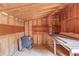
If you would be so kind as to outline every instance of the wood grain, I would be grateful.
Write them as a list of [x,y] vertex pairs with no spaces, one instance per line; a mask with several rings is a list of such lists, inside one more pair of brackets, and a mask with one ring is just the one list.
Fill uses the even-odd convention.
[[[73,32],[73,33],[79,33],[79,8],[78,7],[79,7],[79,4],[72,4],[72,5],[68,6],[66,8],[62,9],[60,12],[58,12],[57,13],[53,15],[53,19],[56,19],[55,25],[57,25],[57,26],[55,26],[56,28],[55,30],[56,32],[68,32],[69,33],[69,32]],[[58,17],[59,16],[59,17]],[[58,20],[59,20],[59,21]],[[59,23],[58,23],[59,22]]]
[[0,24],[0,35],[4,35],[16,33],[25,31],[24,30],[24,27],[22,26],[16,26],[10,25]]

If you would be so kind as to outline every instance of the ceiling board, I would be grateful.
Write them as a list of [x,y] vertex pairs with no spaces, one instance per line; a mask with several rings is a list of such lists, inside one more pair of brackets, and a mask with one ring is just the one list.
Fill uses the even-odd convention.
[[2,11],[8,13],[10,15],[20,18],[27,20],[28,19],[33,19],[37,18],[44,17],[47,15],[51,13],[55,13],[55,11],[57,11],[65,7],[66,4],[61,4],[57,3],[59,4],[53,3],[27,3],[25,4],[0,4],[0,11]]

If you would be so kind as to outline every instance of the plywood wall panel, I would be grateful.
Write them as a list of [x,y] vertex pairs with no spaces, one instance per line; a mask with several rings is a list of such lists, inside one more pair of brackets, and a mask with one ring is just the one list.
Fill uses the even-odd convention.
[[13,16],[8,16],[8,24],[11,25],[15,25],[15,21]]
[[43,38],[42,42],[43,40],[43,45],[46,45],[47,41],[47,35],[46,34],[48,33],[43,33],[43,35],[42,40]]
[[[17,34],[14,34],[15,39],[14,40],[15,52],[19,49],[19,47],[18,49],[19,43],[18,42],[21,37],[19,38],[17,38]],[[23,35],[24,37],[24,34]]]
[[18,35],[19,38],[24,36],[24,32],[19,32]]
[[17,18],[16,21],[17,26],[24,26],[24,21],[21,19]]
[[[45,43],[46,42],[42,42],[47,40],[46,39],[46,34],[48,34],[48,28],[49,30],[48,26],[48,22],[46,18],[41,18],[37,19],[30,21],[25,22],[25,29],[26,27],[25,31],[26,33],[25,33],[27,37],[27,31],[28,31],[28,35],[31,36],[32,36],[33,40],[33,44],[37,45],[41,45]],[[28,22],[29,22],[29,23],[28,24]],[[45,39],[46,40],[44,40],[44,39]]]
[[76,34],[78,31],[78,19],[75,19],[74,22],[74,30]]
[[18,45],[17,47],[18,43],[16,42],[20,39],[17,39],[15,34],[10,35],[8,36],[9,38],[9,55],[11,55],[17,51],[18,49]]
[[71,28],[69,28],[71,33],[72,32],[73,32],[72,28],[73,29],[75,28],[71,25],[75,22],[71,21],[70,20],[70,24],[69,24]]
[[9,55],[9,46],[8,41],[8,37],[7,36],[3,38],[0,38],[0,55]]
[[25,22],[25,35],[28,36],[29,34],[29,22]]
[[19,22],[18,21],[19,19],[18,18],[14,18],[15,25],[18,26],[19,26]]
[[[77,21],[78,31],[77,29],[78,32],[76,33],[79,33],[79,21]],[[77,18],[77,20],[78,20],[78,19]]]
[[[38,38],[37,42],[38,40],[37,44],[39,45],[43,44],[41,43],[42,41],[42,36],[40,35],[42,35],[38,30],[37,32],[37,40]],[[40,23],[42,23],[40,18],[39,20],[38,18],[37,22],[37,26],[41,26],[42,24]],[[39,29],[40,29],[40,28],[39,27]]]
[[10,44],[9,48],[9,52],[11,56],[15,51],[13,50],[15,49],[14,44],[14,39],[16,38],[12,37],[13,35],[10,37],[9,38],[9,46]]
[[42,45],[42,41],[43,39],[42,38],[42,34],[38,34],[38,45]]
[[33,43],[34,45],[38,45],[38,37],[36,33],[36,35],[34,34],[32,38],[33,38]]
[[[71,12],[71,18],[73,18],[74,15],[74,11],[75,11],[74,6],[73,4],[70,12]],[[73,10],[74,10],[74,11]]]
[[33,21],[33,26],[36,25],[37,25],[37,19],[31,21]]
[[47,43],[45,43],[49,46],[51,46],[52,45],[53,47],[53,41],[54,41],[52,36],[47,35]]
[[20,26],[24,26],[25,22],[25,21],[22,20],[24,19],[21,19],[19,25]]
[[46,33],[44,33],[44,38],[43,36],[44,40],[43,38],[44,42],[42,43],[45,45],[47,45],[48,39],[48,34]]
[[79,8],[79,4],[78,3],[76,8],[78,9],[76,10],[77,16],[79,16],[79,10],[78,12]]
[[[4,13],[0,13],[0,55],[4,55],[2,56],[7,55],[13,55],[11,54],[15,53],[18,48],[18,39],[22,37],[23,35],[24,37],[24,21],[22,20],[19,22],[18,18],[14,18],[13,16],[2,14]],[[21,30],[23,31],[20,31]]]
[[39,19],[37,21],[38,26],[42,25],[41,22],[42,24],[42,20],[40,19]]
[[0,24],[0,29],[1,27],[0,31],[0,35],[13,34],[11,33],[23,32],[24,31],[24,27],[16,26],[8,25]]
[[33,44],[36,45],[38,44],[38,39],[37,32],[36,34],[33,30],[33,26],[36,26],[37,24],[37,20],[32,20],[32,33],[33,37],[32,35],[33,40]]
[[78,16],[77,13],[77,4],[75,4],[71,7],[73,8],[74,16],[74,17]]
[[32,36],[32,21],[29,21],[29,36],[33,37]]
[[0,24],[7,24],[8,23],[8,19],[7,15],[1,14],[0,12]]
[[61,16],[59,17],[61,18],[57,17],[55,16],[57,15],[54,15],[56,18],[54,19],[59,20],[57,18],[58,18],[62,21],[59,23],[62,23],[58,25],[61,25],[61,29],[60,27],[61,30],[59,31],[64,32],[69,32],[78,33],[78,29],[79,25],[78,27],[79,23],[78,25],[79,21],[78,23],[79,19],[78,21],[79,17],[78,14],[79,16],[79,7],[78,9],[79,5],[79,4],[72,4],[72,5],[65,8],[58,13],[56,14]]

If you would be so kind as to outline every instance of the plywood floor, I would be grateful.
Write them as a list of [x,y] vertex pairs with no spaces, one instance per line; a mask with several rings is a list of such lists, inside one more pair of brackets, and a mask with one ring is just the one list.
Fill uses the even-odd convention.
[[33,49],[27,49],[25,48],[21,50],[23,51],[17,51],[16,54],[15,52],[13,56],[54,56],[54,54],[43,46],[37,46],[35,47],[31,48]]

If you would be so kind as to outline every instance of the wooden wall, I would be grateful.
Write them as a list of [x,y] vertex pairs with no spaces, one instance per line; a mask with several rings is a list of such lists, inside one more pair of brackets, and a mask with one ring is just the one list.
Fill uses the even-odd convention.
[[[51,19],[55,18],[56,20],[56,29],[57,27],[56,31],[61,32],[68,32],[79,33],[79,4],[71,4],[69,5],[65,8],[63,9],[59,12],[58,12],[52,16],[53,18]],[[57,24],[57,22],[58,22],[58,23]]]
[[18,50],[18,39],[20,39],[20,37],[24,36],[24,21],[21,19],[16,18],[14,17],[1,12],[0,13],[0,55],[11,55]]
[[[62,31],[68,32],[79,33],[79,4],[72,4],[72,5],[66,8],[64,12],[63,10],[64,14],[66,13],[67,14],[62,17],[65,17],[61,19],[63,19],[61,22],[61,31],[64,32]],[[62,25],[63,25],[63,26],[62,27]]]
[[[33,44],[35,45],[39,45],[48,44],[48,38],[49,40],[50,41],[49,37],[50,39],[50,37],[48,33],[49,33],[49,24],[47,23],[49,23],[47,18],[43,17],[45,18],[41,18],[29,21],[25,22],[25,32],[26,36],[31,36],[33,39]],[[51,37],[51,39],[52,39],[52,38]]]
[[[50,15],[47,17],[36,19],[32,19],[34,20],[27,21],[24,23],[25,22],[21,19],[16,18],[12,16],[4,14],[0,12],[0,55],[12,55],[18,48],[18,39],[24,35],[24,29],[25,31],[25,35],[27,36],[31,36],[33,40],[33,44],[36,45],[51,45],[53,44],[53,40],[51,40],[55,38],[51,38],[53,37],[48,34],[52,34],[54,31],[54,33],[63,32],[68,32],[79,33],[79,4],[70,4],[70,5],[56,13],[57,14],[51,15]],[[25,25],[25,30],[24,28]]]
[[[64,35],[75,38],[79,39],[79,4],[70,4],[65,8],[63,9],[51,16],[52,20],[52,30],[53,28],[52,33],[54,30],[55,34],[57,32]],[[60,49],[62,53],[63,50],[65,53],[65,49],[62,48]],[[59,47],[60,47],[60,46],[59,45]],[[66,52],[67,52],[67,51],[66,50]]]

